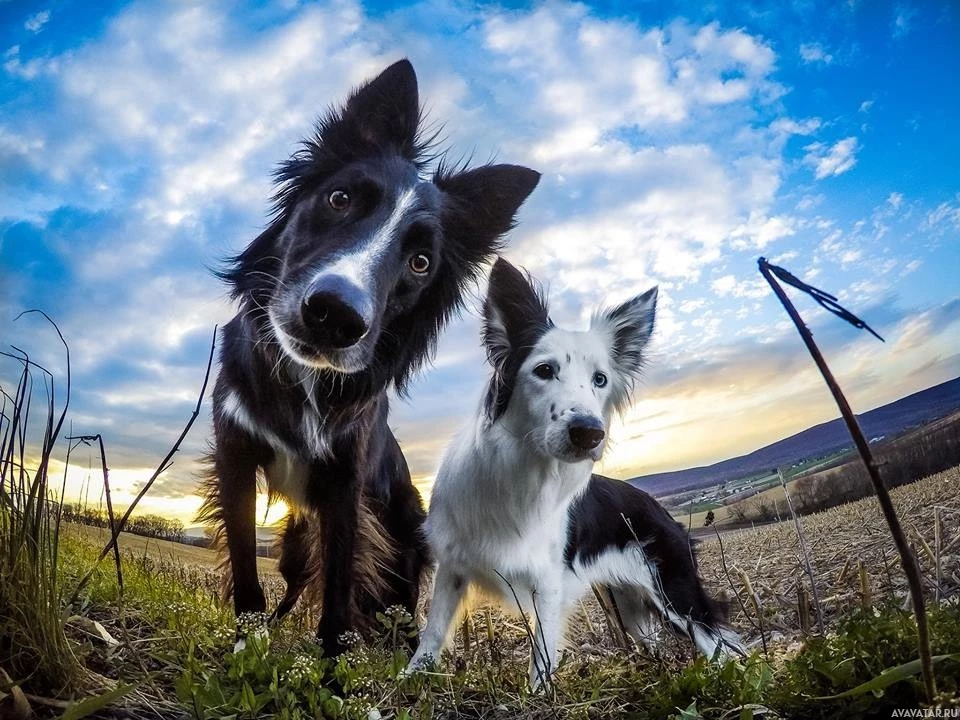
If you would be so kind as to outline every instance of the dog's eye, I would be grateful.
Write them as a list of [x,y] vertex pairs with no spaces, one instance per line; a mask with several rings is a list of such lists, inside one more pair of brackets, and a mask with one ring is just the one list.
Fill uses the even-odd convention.
[[429,256],[423,253],[416,253],[410,257],[408,263],[410,268],[415,274],[420,275],[426,274],[430,267],[431,262]]
[[556,376],[552,365],[548,363],[541,363],[533,368],[533,373],[538,377],[545,380],[553,379]]
[[603,373],[598,371],[594,373],[593,379],[593,383],[596,387],[601,388],[606,387],[608,380],[607,376]]
[[344,212],[349,208],[351,201],[350,195],[344,190],[338,189],[332,191],[328,196],[327,200],[330,207],[337,212]]

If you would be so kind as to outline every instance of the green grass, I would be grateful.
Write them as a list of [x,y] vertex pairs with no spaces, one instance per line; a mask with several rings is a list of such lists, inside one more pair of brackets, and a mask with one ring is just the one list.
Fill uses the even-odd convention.
[[[94,637],[73,637],[78,657],[97,670],[136,687],[144,713],[147,704],[166,706],[196,718],[367,718],[374,708],[384,717],[584,717],[760,717],[766,707],[785,717],[849,718],[887,712],[894,707],[918,707],[920,682],[913,676],[877,694],[865,692],[851,698],[820,700],[814,698],[841,693],[915,657],[912,615],[892,606],[858,610],[842,619],[826,638],[810,638],[798,652],[773,651],[768,661],[756,654],[744,662],[717,664],[676,654],[658,660],[636,653],[595,652],[567,654],[550,694],[531,695],[526,686],[525,648],[522,633],[496,630],[492,640],[481,630],[466,649],[461,641],[436,672],[400,681],[395,678],[408,659],[405,638],[414,623],[402,610],[380,615],[381,631],[370,640],[355,639],[349,650],[335,662],[323,656],[310,631],[313,619],[301,614],[272,632],[269,642],[253,639],[242,653],[231,653],[234,623],[231,612],[219,602],[209,571],[127,552],[124,557],[125,594],[120,597],[111,567],[97,573],[83,595],[83,614],[100,622],[121,644],[112,647]],[[960,653],[960,606],[952,604],[931,609],[935,654]],[[64,579],[77,577],[95,556],[97,547],[75,536],[64,543],[61,558]],[[943,704],[958,703],[960,664],[945,660],[938,667]],[[137,705],[128,696],[127,709],[136,713]]]

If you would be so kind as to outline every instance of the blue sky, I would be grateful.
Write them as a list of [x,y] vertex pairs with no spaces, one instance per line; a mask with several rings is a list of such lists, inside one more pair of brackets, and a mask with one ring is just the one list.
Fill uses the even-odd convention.
[[[886,336],[882,345],[799,301],[859,411],[960,375],[960,143],[955,128],[960,112],[960,12],[954,2],[853,2],[737,3],[471,4],[453,0],[366,4],[344,1],[312,3],[0,3],[0,341],[23,346],[53,368],[62,367],[55,338],[34,316],[12,321],[23,308],[42,308],[58,321],[73,350],[74,391],[71,416],[75,432],[104,433],[120,499],[134,492],[177,435],[196,398],[213,324],[229,319],[233,310],[209,269],[254,237],[266,221],[271,169],[294,149],[320,111],[390,62],[407,55],[419,73],[423,101],[452,155],[526,164],[544,173],[541,184],[524,207],[506,255],[548,283],[558,324],[583,326],[593,307],[661,285],[659,325],[638,400],[614,430],[603,468],[620,477],[705,463],[745,452],[837,414],[799,342],[756,272],[756,257],[764,254],[839,297]],[[474,408],[485,374],[476,318],[478,287],[463,318],[445,333],[433,368],[422,374],[408,400],[394,402],[392,424],[424,489],[451,430]],[[174,468],[155,485],[148,508],[187,517],[195,504],[193,471],[210,430],[206,414],[191,433]],[[81,457],[69,485],[76,492],[92,458]],[[8,388],[15,368],[0,364],[0,380]]]

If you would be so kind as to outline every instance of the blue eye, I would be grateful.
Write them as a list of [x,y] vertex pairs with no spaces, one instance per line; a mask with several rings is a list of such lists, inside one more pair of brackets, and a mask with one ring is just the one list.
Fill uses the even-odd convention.
[[607,376],[603,373],[598,371],[594,374],[593,379],[593,383],[596,387],[601,388],[605,387],[608,381]]
[[533,370],[533,374],[542,379],[547,380],[553,379],[555,376],[554,368],[548,363],[540,363]]

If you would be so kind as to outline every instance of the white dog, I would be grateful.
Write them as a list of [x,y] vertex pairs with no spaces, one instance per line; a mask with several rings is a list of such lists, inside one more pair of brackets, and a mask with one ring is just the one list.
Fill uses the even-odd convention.
[[698,577],[688,535],[653,498],[630,484],[591,474],[593,465],[602,455],[610,415],[626,405],[655,322],[656,287],[609,311],[596,314],[587,332],[572,332],[553,327],[543,297],[518,270],[501,258],[492,269],[485,308],[484,340],[493,372],[481,409],[446,450],[433,491],[426,532],[438,565],[426,629],[406,674],[422,669],[438,658],[465,593],[472,585],[500,596],[509,606],[530,612],[536,617],[530,677],[533,688],[547,682],[557,665],[558,650],[568,610],[594,584],[609,586],[627,631],[639,642],[650,645],[659,618],[675,631],[689,637],[706,656],[742,650],[736,634],[722,626],[719,605],[707,597]]

